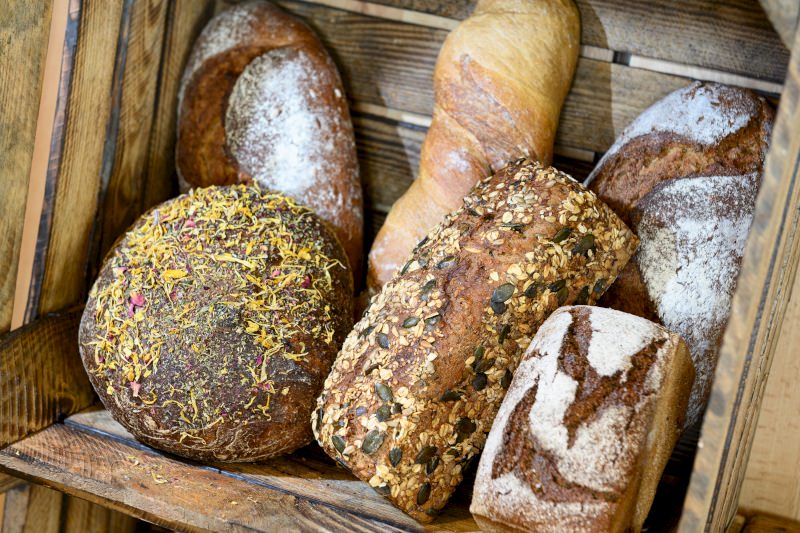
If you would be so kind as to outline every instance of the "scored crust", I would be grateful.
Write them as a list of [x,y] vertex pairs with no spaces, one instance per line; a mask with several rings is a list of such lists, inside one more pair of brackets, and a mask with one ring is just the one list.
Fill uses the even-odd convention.
[[529,531],[624,531],[640,529],[652,502],[659,478],[680,433],[694,373],[688,352],[681,338],[660,326],[636,316],[604,308],[579,306],[559,308],[542,326],[528,348],[495,420],[479,465],[470,510],[484,531],[520,530]]
[[93,386],[113,417],[143,443],[197,460],[253,461],[288,452],[308,443],[312,437],[308,421],[316,397],[350,325],[352,284],[341,245],[318,217],[286,196],[241,185],[199,189],[165,202],[143,215],[109,253],[87,302],[80,328],[81,355]]
[[428,522],[444,505],[461,480],[467,464],[480,450],[521,354],[542,321],[561,304],[594,302],[613,280],[635,249],[637,240],[612,211],[565,173],[520,159],[478,185],[464,200],[464,206],[451,214],[419,244],[406,264],[372,301],[365,314],[348,337],[325,384],[313,422],[316,437],[326,452],[417,520]]

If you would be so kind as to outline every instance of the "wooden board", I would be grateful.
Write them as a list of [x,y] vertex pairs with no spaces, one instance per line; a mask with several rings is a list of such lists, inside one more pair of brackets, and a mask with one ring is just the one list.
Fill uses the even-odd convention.
[[8,331],[11,321],[30,170],[33,153],[42,79],[50,27],[51,2],[28,2],[24,0],[8,0],[3,6],[4,16],[0,18],[0,77],[0,179],[2,183],[3,199],[0,203],[0,333]]
[[[661,0],[657,2],[632,2],[624,0],[576,0],[582,16],[582,44],[683,64],[694,65],[720,71],[733,72],[747,76],[781,82],[785,76],[788,54],[756,0],[736,0],[725,2],[709,0]],[[371,0],[375,3],[459,20],[467,18],[477,0]],[[320,3],[358,9],[356,5],[365,3],[351,0],[321,0]],[[424,19],[409,17],[424,24]]]
[[794,0],[759,0],[768,18],[781,38],[783,42],[787,47],[791,45],[800,20],[800,3]]
[[734,516],[771,363],[800,256],[800,208],[800,92],[800,39],[796,36],[794,51],[774,128],[763,181],[732,307],[732,314],[723,342],[709,404],[704,420],[699,450],[681,522],[681,531],[697,531],[709,526],[713,530],[725,528]]
[[3,336],[0,340],[0,448],[34,432],[49,426],[61,417],[71,414],[88,406],[94,401],[94,395],[78,355],[77,334],[81,310],[76,310],[43,318]]

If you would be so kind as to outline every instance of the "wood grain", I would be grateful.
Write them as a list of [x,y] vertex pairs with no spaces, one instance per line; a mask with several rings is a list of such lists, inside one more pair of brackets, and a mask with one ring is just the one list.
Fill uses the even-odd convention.
[[94,394],[79,358],[77,342],[77,333],[81,310],[75,310],[45,317],[3,336],[0,340],[0,448],[48,426],[63,416],[71,414],[90,405],[94,400]]
[[0,333],[10,330],[14,296],[30,169],[33,152],[45,59],[50,26],[51,2],[29,2],[22,0],[7,0],[3,6],[4,16],[0,17],[0,83],[0,178],[4,198],[0,202]]
[[83,299],[90,238],[96,211],[106,133],[111,111],[111,92],[116,48],[123,6],[121,2],[85,2],[81,7],[78,37],[67,112],[68,119],[63,134],[63,147],[46,262],[42,281],[39,310],[41,314],[64,308]]
[[800,20],[800,4],[795,0],[760,0],[760,3],[770,21],[783,42],[787,47],[791,45]]
[[238,476],[212,467],[195,466],[119,440],[115,441],[60,424],[56,424],[1,451],[0,456],[0,469],[12,469],[27,477],[64,491],[133,515],[163,526],[186,531],[219,530],[292,531],[399,531],[395,526],[374,520],[366,507],[361,515],[333,508],[319,500],[327,496],[321,485],[317,498],[312,500],[277,490],[273,487],[253,483]]
[[761,407],[755,434],[739,501],[740,506],[757,511],[772,513],[800,520],[800,446],[786,443],[800,443],[800,418],[789,414],[800,412],[800,360],[797,356],[797,349],[800,344],[800,292],[800,275],[795,280],[777,343]]
[[146,168],[143,200],[140,207],[142,212],[173,195],[176,190],[176,183],[174,173],[174,154],[177,114],[177,96],[181,74],[193,44],[205,24],[211,18],[214,7],[214,0],[178,0],[169,4],[160,70],[158,74],[158,93],[153,114]]
[[[789,54],[756,0],[735,0],[724,2],[709,0],[661,0],[657,2],[632,2],[625,0],[576,0],[581,16],[583,44],[682,64],[693,65],[778,82],[784,80]],[[460,20],[466,18],[472,10],[477,0],[372,0],[372,2]],[[353,6],[365,3],[351,0]]]
[[749,517],[743,529],[743,533],[790,533],[800,531],[800,522],[784,517],[760,514],[756,514]]
[[131,516],[121,513],[73,496],[65,496],[64,500],[65,510],[63,522],[63,533],[135,533],[137,526],[137,520]]
[[714,530],[723,529],[734,517],[765,386],[800,256],[800,234],[798,230],[800,198],[800,107],[800,40],[796,36],[794,50],[771,141],[764,177],[732,307],[732,315],[724,338],[709,404],[703,425],[701,442],[680,526],[682,531],[695,531],[708,527]]

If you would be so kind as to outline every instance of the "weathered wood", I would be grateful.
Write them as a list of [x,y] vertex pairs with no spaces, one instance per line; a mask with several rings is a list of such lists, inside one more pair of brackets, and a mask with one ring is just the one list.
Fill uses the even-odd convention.
[[800,389],[797,385],[800,380],[800,358],[797,350],[800,343],[800,296],[800,275],[795,280],[787,310],[777,343],[761,407],[755,434],[738,505],[756,511],[772,513],[800,520],[800,446],[787,444],[800,442],[800,419],[792,414],[800,413]]
[[42,482],[52,487],[166,527],[188,531],[213,530],[301,531],[399,531],[394,525],[377,521],[369,515],[369,508],[360,514],[330,507],[323,499],[328,496],[320,484],[320,492],[312,499],[286,493],[266,485],[253,483],[237,475],[209,467],[191,465],[136,445],[131,445],[121,440],[111,441],[107,438],[60,424],[56,424],[0,451],[0,469],[11,469],[32,480]]
[[734,519],[730,526],[727,528],[726,533],[740,533],[744,526],[746,522],[746,518],[741,514],[737,514]]
[[800,234],[798,230],[800,198],[800,107],[800,40],[796,37],[794,50],[771,141],[764,177],[732,307],[732,315],[724,338],[709,404],[702,430],[701,442],[681,522],[681,531],[696,531],[703,528],[722,529],[733,519],[765,385],[800,256]]
[[[582,44],[695,66],[780,82],[784,79],[788,60],[788,53],[756,0],[737,0],[722,2],[711,0],[663,0],[656,2],[632,2],[625,0],[575,0],[581,12]],[[371,0],[372,2],[460,20],[466,18],[472,10],[477,0]],[[355,10],[363,3],[356,0],[337,0],[335,4],[346,5]]]
[[67,533],[135,533],[137,526],[137,520],[131,516],[121,513],[73,496],[65,496],[64,501],[65,509],[62,532]]
[[[212,466],[228,474],[257,485],[270,487],[308,500],[317,500],[336,508],[405,529],[420,529],[420,525],[394,507],[367,485],[337,466],[314,444],[289,455],[280,457],[258,464],[217,464]],[[90,430],[115,437],[132,446],[140,446],[126,430],[115,421],[105,409],[93,408],[71,416],[66,421],[67,426],[79,429]],[[473,531],[476,526],[467,510],[468,501],[463,501],[449,507],[445,515],[437,521],[437,528],[445,527],[447,531]]]
[[159,81],[158,93],[151,129],[143,198],[141,209],[143,211],[168,198],[177,189],[174,174],[174,154],[177,113],[177,99],[180,77],[194,41],[212,14],[214,6],[213,0],[179,0],[175,2],[170,2],[160,70],[158,77]]
[[90,237],[96,212],[106,134],[111,111],[111,94],[114,66],[123,2],[86,2],[80,5],[80,18],[67,112],[68,120],[63,132],[63,144],[47,256],[42,280],[39,312],[43,314],[55,310],[62,309],[83,299]]
[[8,331],[11,325],[12,313],[30,170],[33,153],[46,51],[50,30],[51,2],[29,2],[22,0],[10,0],[3,5],[3,15],[0,19],[0,86],[0,177],[3,199],[0,203],[0,332]]
[[16,487],[5,495],[3,521],[0,525],[0,530],[4,533],[21,533],[24,529],[26,518],[29,499],[31,491],[31,485],[26,483]]
[[[12,489],[21,483],[23,481],[13,476],[4,474],[0,474],[0,494]],[[0,524],[3,522],[0,520]]]
[[743,533],[787,533],[800,531],[800,522],[783,517],[771,515],[760,514],[756,514],[749,517],[743,529]]
[[800,20],[800,4],[795,0],[760,0],[760,3],[773,26],[783,42],[787,47],[791,45]]
[[45,317],[3,336],[0,340],[0,448],[48,426],[63,416],[71,414],[90,405],[94,400],[94,394],[78,355],[77,334],[81,310],[75,310]]

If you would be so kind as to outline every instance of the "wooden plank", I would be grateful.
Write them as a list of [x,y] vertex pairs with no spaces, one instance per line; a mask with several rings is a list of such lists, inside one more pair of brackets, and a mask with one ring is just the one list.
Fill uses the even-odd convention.
[[83,299],[90,236],[96,212],[105,138],[111,110],[111,91],[118,34],[123,7],[123,2],[87,2],[80,6],[80,23],[67,112],[68,119],[63,134],[63,148],[58,178],[53,217],[39,303],[39,312],[44,313],[64,308]]
[[739,501],[740,506],[756,511],[772,513],[800,520],[800,445],[787,446],[787,443],[800,443],[800,420],[796,415],[800,410],[800,389],[797,385],[800,380],[800,360],[797,349],[800,344],[800,297],[800,275],[795,280],[778,340],[762,403],[755,434]]
[[71,414],[90,405],[94,399],[94,394],[79,358],[77,342],[77,334],[81,311],[75,310],[45,317],[3,336],[0,340],[0,448],[48,426],[63,416]]
[[157,100],[155,106],[147,162],[147,172],[145,177],[144,194],[141,210],[142,212],[173,195],[176,190],[176,183],[174,173],[174,155],[177,113],[177,96],[181,75],[192,46],[203,27],[213,14],[214,0],[180,0],[176,2],[169,2],[169,10],[160,71],[158,77],[159,83]]
[[28,502],[25,523],[23,530],[24,533],[60,533],[60,519],[64,497],[61,493],[46,487],[38,485],[33,485],[30,489],[30,494]]
[[[693,65],[781,83],[785,77],[789,54],[756,0],[733,0],[725,2],[710,0],[663,0],[656,2],[632,2],[625,0],[576,0],[581,16],[583,44],[682,64]],[[472,10],[477,0],[372,0],[373,3],[411,10],[438,16],[463,20]],[[346,5],[353,10],[364,10],[360,5],[370,3],[353,0],[339,0],[337,4]],[[796,3],[786,0],[775,0],[797,15]]]
[[[346,89],[355,109],[363,109],[367,105],[430,117],[433,104],[433,70],[440,46],[448,32],[440,30],[371,17],[356,13],[288,0],[279,0],[280,4],[307,21],[317,32],[336,60],[342,74]],[[558,145],[598,152],[605,151],[626,126],[648,106],[671,91],[688,83],[687,78],[585,58],[580,58],[573,87],[566,100],[556,140]]]
[[0,530],[4,533],[22,533],[24,530],[29,499],[31,491],[31,484],[25,483],[6,493],[5,497],[3,517],[3,521],[0,525]]
[[13,305],[29,178],[35,138],[46,52],[50,30],[51,2],[28,2],[24,0],[10,0],[3,5],[4,16],[0,18],[0,85],[0,176],[3,190],[3,200],[0,204],[0,333],[10,330]]
[[[405,529],[418,529],[422,526],[395,508],[385,499],[368,486],[337,466],[315,445],[311,445],[293,454],[276,458],[260,464],[217,464],[212,466],[245,481],[295,495],[304,499],[317,500],[336,508]],[[130,446],[140,446],[126,430],[115,421],[105,409],[93,408],[69,417],[66,421],[67,426],[97,432],[102,435],[113,436]],[[452,531],[474,531],[476,526],[467,510],[470,491],[466,491],[467,500],[448,507],[444,516],[438,519],[434,529]]]
[[[159,70],[160,70],[168,5],[167,0],[140,0],[127,3],[117,46],[112,115],[105,147],[106,158],[103,170],[99,210],[94,235],[96,244],[90,260],[94,266],[100,261],[117,238],[141,213],[145,194],[148,172],[147,162],[151,129],[153,123]],[[94,279],[97,270],[91,268],[89,278]]]
[[737,514],[734,518],[733,522],[731,524],[726,531],[726,533],[740,533],[744,526],[746,522],[746,518],[741,514]]
[[784,44],[788,47],[792,42],[800,20],[800,4],[795,0],[760,0],[760,3],[770,21]]
[[695,531],[708,527],[714,530],[723,529],[734,517],[764,390],[800,255],[800,235],[798,231],[800,195],[800,104],[800,39],[796,36],[794,50],[771,141],[764,177],[732,307],[732,315],[724,338],[709,404],[704,420],[699,450],[681,522],[681,531]]
[[800,522],[787,518],[778,516],[761,514],[757,514],[749,517],[743,529],[743,533],[784,533],[800,531]]
[[64,500],[65,510],[63,524],[63,533],[135,533],[137,525],[137,520],[131,516],[121,513],[73,496],[65,496]]
[[[4,474],[0,474],[0,494],[12,489],[21,483],[22,483],[22,480],[13,476],[8,475]],[[2,520],[0,520],[0,524],[2,524]]]
[[32,480],[166,527],[188,531],[215,530],[295,531],[400,531],[395,526],[374,520],[370,516],[332,508],[320,500],[328,496],[321,489],[316,499],[309,499],[260,484],[251,483],[239,476],[215,468],[192,465],[139,446],[134,446],[60,424],[56,424],[0,451],[0,469],[15,471]]

